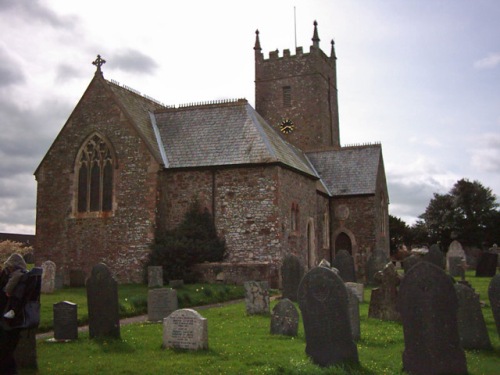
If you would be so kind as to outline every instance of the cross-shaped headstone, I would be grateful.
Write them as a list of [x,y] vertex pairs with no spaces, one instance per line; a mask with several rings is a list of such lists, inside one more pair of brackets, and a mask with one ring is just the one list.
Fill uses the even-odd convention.
[[100,55],[97,55],[97,56],[96,60],[91,63],[97,67],[97,71],[101,72],[101,66],[105,64],[106,62],[106,60],[102,59]]

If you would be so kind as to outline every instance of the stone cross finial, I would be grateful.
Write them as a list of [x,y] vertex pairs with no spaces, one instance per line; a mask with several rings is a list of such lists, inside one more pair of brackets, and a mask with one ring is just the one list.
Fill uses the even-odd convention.
[[106,60],[102,59],[100,55],[97,55],[97,56],[96,60],[91,63],[96,66],[98,72],[101,72],[101,66],[105,64],[106,62]]

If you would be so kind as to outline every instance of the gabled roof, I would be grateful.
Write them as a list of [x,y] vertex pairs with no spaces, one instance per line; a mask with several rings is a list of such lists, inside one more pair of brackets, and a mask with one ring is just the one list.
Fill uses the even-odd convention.
[[373,144],[375,145],[356,146],[346,147],[336,150],[320,151],[307,153],[307,156],[333,196],[356,195],[375,194],[377,186],[377,178],[380,164],[382,160],[381,144]]
[[282,163],[289,167],[312,176],[318,177],[316,172],[302,152],[283,140],[249,104],[245,99],[236,101],[187,107],[169,108],[156,112],[154,116],[164,150],[166,159],[165,166],[169,168],[178,168],[273,163]]

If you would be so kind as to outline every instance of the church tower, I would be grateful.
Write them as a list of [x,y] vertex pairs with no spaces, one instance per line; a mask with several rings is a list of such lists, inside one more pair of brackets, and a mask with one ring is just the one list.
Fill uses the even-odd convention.
[[302,47],[297,47],[295,55],[291,55],[288,49],[283,50],[283,56],[279,57],[278,50],[269,53],[269,58],[265,60],[261,48],[258,29],[256,32],[255,53],[255,105],[257,112],[265,118],[269,124],[276,127],[287,141],[306,152],[323,149],[340,148],[338,104],[336,72],[336,59],[333,39],[329,58],[320,48],[317,24],[315,20],[312,42],[309,53],[304,53]]

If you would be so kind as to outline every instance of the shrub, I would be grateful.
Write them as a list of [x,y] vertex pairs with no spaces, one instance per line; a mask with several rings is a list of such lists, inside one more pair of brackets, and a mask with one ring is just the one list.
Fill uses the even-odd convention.
[[12,253],[17,253],[23,256],[29,253],[33,252],[33,248],[22,243],[8,240],[0,241],[0,263],[3,264],[8,258]]

